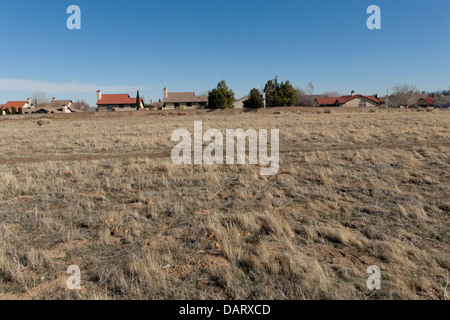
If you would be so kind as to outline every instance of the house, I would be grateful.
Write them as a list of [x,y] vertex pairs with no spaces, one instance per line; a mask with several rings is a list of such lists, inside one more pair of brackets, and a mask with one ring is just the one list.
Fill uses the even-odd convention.
[[233,104],[235,109],[240,109],[244,108],[243,103],[247,100],[249,96],[246,96],[240,99],[236,100],[235,100]]
[[4,105],[0,108],[3,110],[8,110],[9,113],[13,113],[13,109],[14,110],[18,113],[21,108],[23,113],[29,113],[29,109],[30,111],[32,108],[31,99],[26,100],[28,101],[9,101]]
[[[136,98],[132,98],[129,94],[104,94],[99,90],[97,93],[97,111],[100,112],[128,111],[137,111],[136,104]],[[142,98],[140,98],[140,108],[145,108],[144,103]]]
[[153,108],[155,110],[162,110],[164,107],[164,102],[158,101],[160,102],[155,102],[151,101],[150,104]]
[[316,105],[323,107],[376,107],[384,103],[376,97],[374,96],[357,95],[353,90],[351,95],[347,96],[335,97],[319,97],[315,99]]
[[416,105],[420,107],[426,108],[429,107],[434,107],[434,103],[437,99],[433,97],[426,97],[424,98],[420,98]]
[[185,109],[194,109],[206,107],[208,103],[208,96],[196,96],[194,92],[177,92],[169,93],[166,87],[163,89],[164,99],[164,110]]
[[75,111],[70,107],[74,104],[71,100],[56,100],[56,98],[53,98],[51,102],[46,106],[42,108],[36,108],[36,112],[35,110],[34,113],[71,113]]

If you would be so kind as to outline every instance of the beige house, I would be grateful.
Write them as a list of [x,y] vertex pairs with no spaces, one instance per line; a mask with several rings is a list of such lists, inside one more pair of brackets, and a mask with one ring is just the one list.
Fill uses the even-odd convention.
[[350,96],[332,97],[320,97],[315,99],[317,105],[323,107],[376,107],[384,103],[376,97],[374,96],[357,95],[353,90]]
[[203,108],[207,106],[208,102],[208,96],[196,96],[194,92],[177,92],[169,93],[166,87],[163,91],[164,97],[164,105],[163,109],[167,110],[190,109],[194,109]]
[[246,96],[242,98],[234,101],[233,105],[235,109],[240,109],[244,108],[243,106],[244,100],[245,102],[248,98],[248,96]]
[[70,100],[56,100],[56,98],[53,98],[51,102],[46,106],[42,108],[37,108],[37,110],[32,112],[39,113],[70,113],[74,112],[71,107],[74,103]]

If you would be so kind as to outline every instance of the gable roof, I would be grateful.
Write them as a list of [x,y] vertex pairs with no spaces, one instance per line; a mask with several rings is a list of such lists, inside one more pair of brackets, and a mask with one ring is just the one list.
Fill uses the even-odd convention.
[[22,108],[29,102],[25,101],[9,101],[1,108],[11,110],[13,107],[17,109]]
[[[127,105],[132,104],[136,105],[136,98],[133,98],[128,95],[130,94],[102,94],[101,100],[97,101],[97,105],[121,105],[125,104]],[[143,102],[143,98],[140,98],[141,102]]]
[[329,97],[318,97],[320,98],[316,98],[316,100],[319,104],[324,105],[332,105],[337,104],[338,100],[337,98]]
[[70,107],[69,106],[74,103],[70,100],[53,100],[44,108],[60,108],[65,105],[66,106]]
[[431,105],[433,105],[436,99],[435,97],[424,97],[426,98],[422,98],[418,101],[420,102],[422,100],[428,104]]
[[333,105],[337,104],[341,105],[346,103],[357,98],[364,98],[372,101],[378,104],[382,104],[383,102],[374,96],[356,95],[352,96],[348,96],[334,97],[320,97],[316,98],[316,100],[319,104],[324,105]]
[[208,102],[208,97],[206,96],[195,96],[195,92],[176,92],[172,93],[168,93],[167,96],[168,96],[164,101],[164,102],[169,103],[179,103],[200,102]]
[[[63,106],[55,106],[51,107],[47,106],[46,107],[40,108],[37,109],[36,112],[55,113],[64,113]],[[74,112],[72,108],[68,107],[67,108],[70,112]]]

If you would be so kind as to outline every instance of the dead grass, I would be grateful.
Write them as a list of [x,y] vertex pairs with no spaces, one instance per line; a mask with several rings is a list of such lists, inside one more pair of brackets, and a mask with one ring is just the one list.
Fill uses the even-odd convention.
[[[437,111],[432,113],[395,112],[324,114],[285,114],[199,115],[179,117],[151,117],[120,119],[53,120],[42,127],[33,120],[1,122],[0,201],[0,299],[20,298],[27,299],[366,299],[443,299],[449,261],[449,173],[450,113]],[[282,157],[279,175],[271,177],[260,176],[258,166],[175,166],[163,155],[171,152],[170,135],[175,128],[192,129],[194,120],[202,120],[204,129],[213,128],[280,128]],[[82,269],[82,290],[77,293],[65,288],[66,268],[75,264]],[[382,289],[375,294],[366,288],[366,268],[377,264],[382,270]],[[27,137],[19,143],[17,137]]]

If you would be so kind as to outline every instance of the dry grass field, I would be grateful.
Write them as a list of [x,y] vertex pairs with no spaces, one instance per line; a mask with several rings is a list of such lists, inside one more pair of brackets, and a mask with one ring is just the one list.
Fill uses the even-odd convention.
[[[0,121],[0,299],[444,299],[450,264],[450,112],[380,111],[375,112],[318,114],[290,111],[285,113],[199,114],[177,116],[145,115],[123,118],[39,120]],[[179,128],[193,129],[193,122],[202,119],[204,129],[280,129],[280,172],[274,176],[261,176],[259,166],[174,166],[170,159],[172,131]],[[78,292],[66,289],[67,269],[71,264],[81,267],[82,288]],[[381,290],[371,291],[366,286],[367,266],[378,265],[382,273]]]

